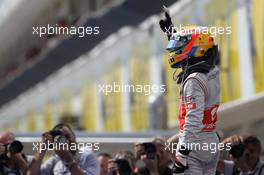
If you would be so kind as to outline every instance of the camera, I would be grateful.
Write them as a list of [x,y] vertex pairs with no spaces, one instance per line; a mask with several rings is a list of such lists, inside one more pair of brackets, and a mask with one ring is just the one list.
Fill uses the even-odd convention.
[[52,130],[48,132],[50,133],[49,134],[54,138],[58,136],[62,136],[63,135],[62,131],[58,130]]
[[[69,143],[68,139],[64,136],[62,131],[58,130],[52,130],[48,132],[50,133],[49,134],[53,137],[54,141],[54,143],[61,144],[59,143],[64,144],[65,144]],[[49,145],[49,148],[52,149],[53,149],[53,145]]]
[[9,151],[12,155],[13,154],[21,153],[24,147],[22,143],[20,141],[16,140],[11,143],[4,145],[5,149],[5,153],[1,155],[0,156],[0,160],[6,160],[8,159],[7,154]]
[[242,157],[245,149],[244,144],[240,143],[238,144],[231,145],[231,150],[230,148],[229,154],[231,154],[234,158],[238,158]]
[[9,152],[13,154],[19,153],[22,152],[23,148],[23,144],[19,141],[16,140],[11,143],[6,145],[5,146],[5,151],[6,153]]
[[54,142],[59,143],[68,143],[68,139],[64,136],[62,131],[58,130],[52,130],[48,132],[50,133],[48,134],[52,135],[52,136],[54,140]]
[[136,158],[139,159],[140,159],[141,154],[142,155],[146,155],[147,158],[150,159],[154,160],[156,156],[156,145],[154,143],[150,142],[146,142],[138,144],[136,146]]
[[117,170],[111,171],[107,174],[110,175],[118,175],[116,174],[123,175],[130,175],[132,172],[132,170],[130,166],[128,161],[125,159],[114,159],[113,162],[115,162],[117,165]]
[[150,159],[154,160],[156,156],[156,145],[154,143],[150,142],[144,142],[146,143],[142,143],[143,148],[144,146],[144,150],[143,154],[145,154],[148,159]]

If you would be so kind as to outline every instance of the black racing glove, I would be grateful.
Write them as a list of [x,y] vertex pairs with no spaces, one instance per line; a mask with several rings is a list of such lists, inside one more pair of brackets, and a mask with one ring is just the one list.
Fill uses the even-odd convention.
[[191,151],[181,146],[181,148],[176,154],[175,162],[173,166],[173,174],[178,175],[183,175],[185,170],[188,168],[187,163],[187,157]]
[[170,38],[173,32],[175,32],[175,30],[173,28],[173,24],[171,20],[171,18],[168,11],[166,7],[164,7],[164,9],[165,19],[161,19],[159,22],[160,27],[163,32],[166,33],[167,37],[168,35],[168,40],[170,40]]

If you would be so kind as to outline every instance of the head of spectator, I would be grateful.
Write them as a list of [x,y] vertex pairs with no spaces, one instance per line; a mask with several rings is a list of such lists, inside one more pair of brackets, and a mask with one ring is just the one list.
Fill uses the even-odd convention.
[[108,162],[111,158],[111,155],[107,153],[100,153],[97,155],[97,159],[100,165],[100,175],[107,175],[108,171]]
[[118,154],[115,155],[115,159],[123,159],[127,160],[132,170],[132,172],[134,172],[136,167],[135,165],[136,161],[136,159],[134,155],[131,151],[127,150],[122,150],[116,153]]
[[[70,152],[73,157],[78,150],[78,148],[72,147],[69,145],[77,145],[76,137],[75,134],[72,129],[70,125],[66,123],[60,123],[56,125],[55,125],[51,131],[59,131],[61,132],[59,138],[62,138],[63,141],[61,141],[61,139],[56,140],[52,140],[58,143],[66,143],[70,146],[65,148],[69,149],[65,151],[68,152]],[[59,150],[55,149],[55,153],[61,158],[64,159],[68,159],[66,158],[70,156],[66,156],[65,157],[65,152],[60,149]],[[54,139],[55,139],[54,135],[53,138]],[[75,149],[70,149],[73,148]],[[49,133],[51,133],[50,131]],[[63,149],[63,146],[62,147]]]
[[125,159],[110,159],[108,165],[108,175],[133,175],[133,173],[128,161]]
[[0,143],[3,144],[8,144],[12,143],[15,139],[15,137],[13,133],[12,132],[4,131],[6,132],[1,132],[0,135]]
[[6,149],[5,145],[7,145],[11,143],[15,140],[14,134],[11,132],[5,131],[7,132],[1,132],[0,135],[0,149],[1,161],[3,161],[3,156],[7,156],[4,154],[6,153]]
[[76,143],[76,138],[75,134],[72,129],[70,125],[66,123],[60,123],[56,125],[55,125],[52,130],[53,131],[55,131],[60,130],[62,133],[70,143]]
[[260,161],[261,149],[262,149],[260,140],[255,136],[249,136],[245,137],[237,135],[233,135],[223,140],[222,143],[230,145],[229,155],[232,161],[228,160],[219,160],[217,167],[218,172],[226,174],[234,173],[239,174],[259,174],[264,173],[263,169],[264,167],[264,163]]
[[158,174],[163,175],[172,174],[172,171],[170,167],[172,155],[169,150],[166,149],[165,141],[163,139],[159,138],[155,138],[152,142],[141,143],[137,143],[134,148],[135,149],[135,153],[137,160],[137,165],[138,171],[139,173],[148,175],[149,174]]
[[171,153],[169,149],[166,149],[165,140],[164,140],[160,138],[155,138],[152,142],[156,145],[158,161],[158,168],[160,173],[163,174],[164,171],[167,171],[169,166],[172,162],[173,155]]
[[245,149],[245,159],[248,166],[250,170],[254,170],[258,163],[260,159],[262,147],[261,148],[261,143],[259,139],[257,137],[253,136],[249,136],[245,138],[243,142]]
[[15,141],[15,137],[13,133],[11,132],[6,132],[1,132],[0,135],[0,174],[5,174],[12,173],[21,174],[25,173],[28,167],[28,163],[26,157],[22,152],[23,146],[21,142],[17,141]]

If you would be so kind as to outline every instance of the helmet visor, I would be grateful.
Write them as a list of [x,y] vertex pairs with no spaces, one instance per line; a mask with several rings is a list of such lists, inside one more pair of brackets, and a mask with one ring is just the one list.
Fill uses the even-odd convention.
[[191,38],[191,35],[182,36],[176,35],[178,36],[173,36],[169,42],[166,48],[167,50],[172,51],[178,52],[176,51],[181,50],[190,42]]

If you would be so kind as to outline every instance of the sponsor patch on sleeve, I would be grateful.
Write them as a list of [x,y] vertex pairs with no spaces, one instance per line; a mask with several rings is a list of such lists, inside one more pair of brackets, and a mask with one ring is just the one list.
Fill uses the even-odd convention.
[[190,110],[191,109],[192,110],[197,108],[197,105],[195,101],[195,97],[189,96],[187,97],[186,98],[186,108]]

